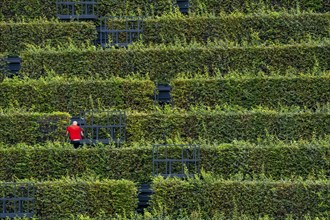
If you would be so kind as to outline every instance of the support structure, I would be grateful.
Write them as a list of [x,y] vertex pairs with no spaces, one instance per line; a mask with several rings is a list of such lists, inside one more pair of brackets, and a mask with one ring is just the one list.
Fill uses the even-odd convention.
[[38,137],[38,142],[53,141],[54,141],[54,133],[57,132],[59,119],[49,118],[44,119],[42,118],[38,120],[38,133],[40,134]]
[[56,10],[57,18],[61,20],[70,20],[74,19],[87,20],[94,20],[98,18],[96,14],[96,12],[95,7],[97,3],[96,0],[84,0],[76,1],[60,0],[56,0]]
[[166,177],[175,177],[184,178],[188,176],[192,176],[196,174],[200,175],[200,147],[197,145],[185,145],[169,144],[164,145],[153,145],[153,175],[160,175]]
[[177,5],[179,8],[180,12],[184,14],[188,14],[189,12],[189,6],[190,8],[189,0],[175,0],[177,1]]
[[161,106],[165,105],[166,104],[172,104],[171,99],[170,90],[171,92],[171,86],[167,84],[158,84],[160,85],[156,85],[156,88],[154,92],[154,104],[157,105],[157,104]]
[[126,113],[121,111],[112,111],[92,110],[89,111],[84,111],[80,113],[79,120],[77,120],[81,127],[84,131],[85,137],[82,141],[82,144],[93,144],[98,143],[108,144],[113,143],[120,144],[126,141]]
[[102,47],[109,47],[113,46],[122,47],[126,47],[134,42],[143,41],[144,26],[144,22],[143,17],[138,17],[130,16],[120,17],[114,16],[112,17],[101,17],[100,22],[98,42]]
[[35,186],[31,183],[9,183],[5,182],[0,184],[0,218],[6,218],[25,217],[32,218],[34,214],[35,200],[34,201],[35,191]]

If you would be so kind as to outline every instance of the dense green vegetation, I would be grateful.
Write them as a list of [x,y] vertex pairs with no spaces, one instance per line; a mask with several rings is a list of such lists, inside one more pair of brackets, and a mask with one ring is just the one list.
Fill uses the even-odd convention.
[[296,74],[289,76],[249,76],[230,74],[224,77],[210,77],[206,78],[202,76],[191,78],[186,77],[173,79],[170,83],[172,87],[171,93],[175,107],[190,109],[188,108],[195,105],[200,105],[212,107],[219,105],[236,105],[247,108],[262,106],[272,108],[278,108],[281,106],[296,106],[305,107],[310,109],[314,109],[321,105],[327,104],[330,100],[330,78],[328,73],[324,73],[319,75],[302,75]]
[[72,114],[78,114],[81,110],[107,108],[145,110],[152,109],[154,105],[153,99],[155,87],[154,83],[149,80],[128,79],[116,78],[112,78],[108,80],[98,80],[94,79],[82,80],[76,78],[66,79],[58,77],[52,77],[42,80],[32,80],[28,79],[20,80],[7,80],[0,84],[0,107],[5,108],[11,107],[24,108],[38,112],[49,112],[58,111],[69,112]]
[[42,45],[51,45],[56,46],[61,44],[70,42],[74,44],[79,45],[86,42],[90,42],[95,39],[97,35],[94,23],[84,22],[60,22],[56,20],[47,21],[39,19],[27,22],[0,22],[0,53],[5,52],[8,54],[13,54],[18,55],[20,51],[24,50],[28,44],[44,46]]
[[[326,108],[318,109],[314,112],[306,110],[292,109],[272,110],[259,108],[250,110],[238,109],[230,106],[225,109],[221,109],[218,107],[213,110],[209,110],[204,108],[197,108],[187,111],[172,110],[167,108],[164,110],[159,110],[148,112],[139,112],[131,111],[127,112],[127,122],[126,135],[128,143],[137,142],[144,140],[153,142],[170,138],[174,139],[179,137],[183,140],[191,140],[206,139],[210,141],[224,142],[227,143],[236,140],[247,140],[255,142],[259,139],[265,138],[269,136],[273,136],[277,137],[281,140],[309,140],[315,137],[323,137],[329,134],[330,113]],[[70,115],[66,113],[24,113],[10,112],[0,114],[0,138],[3,143],[13,144],[22,142],[29,143],[33,143],[49,141],[64,141],[64,137],[65,129],[69,122]],[[103,124],[107,120],[105,116],[95,114],[95,123]]]
[[[35,214],[40,219],[67,219],[71,217],[73,213],[76,215],[81,214],[88,215],[92,217],[102,213],[109,218],[118,214],[121,215],[128,215],[132,214],[137,206],[137,189],[134,183],[126,180],[83,180],[64,179],[55,181],[35,182]],[[0,184],[0,189],[1,195],[5,195],[5,190],[9,190],[3,187],[6,185]]]
[[[217,14],[221,12],[231,13],[229,12],[239,11],[245,13],[253,13],[261,11],[276,10],[293,10],[297,11],[302,10],[309,10],[313,11],[326,12],[330,11],[330,6],[328,0],[256,0],[190,0],[190,11],[197,13],[213,13]],[[149,16],[162,14],[172,12],[175,5],[173,0],[155,0],[151,2],[147,0],[129,1],[105,0],[100,0],[98,5],[96,7],[97,14],[101,16],[110,15],[144,15]],[[33,18],[44,17],[51,18],[56,16],[56,5],[54,1],[50,0],[3,0],[0,10],[0,19],[5,20],[21,18],[29,19]]]
[[175,77],[181,72],[187,72],[194,73],[206,71],[212,76],[219,71],[224,74],[230,71],[247,71],[252,73],[263,71],[267,73],[274,71],[285,73],[289,67],[305,73],[314,69],[323,70],[330,70],[330,51],[329,42],[314,42],[298,44],[266,46],[242,46],[225,45],[218,43],[211,43],[207,46],[203,46],[198,44],[178,45],[159,45],[150,47],[138,46],[127,49],[118,49],[98,50],[92,47],[82,49],[74,47],[70,48],[50,48],[46,49],[36,48],[22,53],[23,60],[21,73],[30,77],[36,78],[47,75],[48,70],[52,70],[57,74],[75,76],[82,76],[86,77],[98,75],[104,78],[115,76],[124,77],[133,73],[148,74],[150,79],[162,82],[167,81]]
[[271,217],[283,218],[290,213],[294,219],[298,219],[305,215],[309,214],[313,217],[318,216],[328,217],[330,204],[329,195],[329,189],[330,185],[329,181],[280,181],[276,182],[272,181],[227,181],[204,177],[203,181],[198,180],[184,181],[176,179],[168,179],[164,180],[160,178],[155,180],[152,187],[154,191],[152,198],[152,208],[164,213],[175,214],[195,212],[203,217],[204,216],[224,215],[231,218],[235,212],[236,216],[247,215],[256,218],[267,215]]
[[[56,4],[54,0],[2,0],[0,6],[0,181],[32,181],[35,185],[35,218],[40,219],[96,219],[100,220],[111,219],[169,219],[195,220],[204,219],[261,219],[265,220],[285,219],[324,220],[330,218],[330,149],[329,145],[330,121],[330,39],[330,0],[190,0],[190,12],[188,16],[179,13],[174,0],[137,0],[131,1],[99,0],[96,9],[98,15],[144,15],[144,39],[125,48],[112,47],[103,49],[93,44],[97,37],[98,21],[91,22],[79,21],[62,22],[56,19]],[[78,116],[80,111],[91,110],[121,110],[127,112],[126,143],[103,145],[98,143],[74,150],[64,133],[72,116]],[[201,175],[190,176],[185,179],[153,177],[152,148],[154,144],[197,144],[201,146]],[[137,214],[139,184],[150,183],[153,190],[149,208],[143,214]],[[171,87],[172,104],[160,107],[153,100],[157,83],[169,83]],[[23,61],[20,73],[11,80],[5,57],[19,55]],[[181,159],[181,148],[172,146],[165,151],[159,150],[159,154]],[[109,124],[105,114],[95,114],[95,124]],[[12,197],[4,187],[0,182],[0,197]],[[173,164],[173,172],[185,170],[183,164]],[[117,19],[113,26],[121,28],[123,20]],[[86,131],[85,138],[92,138],[92,134]],[[87,124],[91,121],[90,115],[85,116]],[[102,130],[102,135],[111,136]]]
[[[87,147],[77,150],[73,149],[71,145],[62,143],[58,143],[52,144],[50,143],[44,146],[36,145],[28,146],[24,145],[8,146],[2,145],[0,148],[0,174],[2,180],[11,181],[17,178],[19,179],[32,178],[38,180],[57,179],[63,176],[97,176],[101,178],[114,179],[128,179],[135,182],[145,183],[151,181],[152,169],[152,147],[150,143],[137,143],[121,148],[116,148],[108,146]],[[277,141],[269,141],[269,143],[252,144],[248,142],[236,142],[228,144],[213,144],[201,143],[201,167],[204,171],[219,175],[226,179],[232,178],[236,176],[240,176],[246,179],[266,177],[278,180],[292,178],[330,178],[330,172],[328,168],[330,162],[330,148],[328,144],[328,140],[315,141],[309,142],[299,142],[288,144]],[[170,156],[176,158],[181,155],[181,149],[176,147],[170,147],[168,150]]]

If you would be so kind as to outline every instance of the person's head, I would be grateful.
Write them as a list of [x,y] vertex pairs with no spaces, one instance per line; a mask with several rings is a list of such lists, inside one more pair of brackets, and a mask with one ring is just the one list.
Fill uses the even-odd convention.
[[73,125],[78,125],[77,121],[73,121],[72,124]]

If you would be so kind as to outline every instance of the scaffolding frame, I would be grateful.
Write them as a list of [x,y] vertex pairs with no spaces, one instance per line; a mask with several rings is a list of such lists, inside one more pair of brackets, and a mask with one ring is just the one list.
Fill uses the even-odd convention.
[[9,182],[1,183],[0,188],[2,188],[2,192],[0,191],[2,195],[0,198],[0,218],[5,218],[26,217],[31,218],[34,216],[35,200],[34,201],[35,193],[35,187],[33,183],[23,183]]
[[[97,17],[96,12],[95,5],[97,4],[97,0],[88,0],[74,1],[60,0],[56,0],[56,10],[57,18],[63,20],[79,19],[88,20],[94,20],[98,18],[98,15]],[[77,13],[77,9],[82,9],[82,13],[81,14]]]
[[[115,111],[93,110],[86,111],[80,111],[80,127],[84,130],[84,134],[87,135],[81,142],[83,144],[92,144],[101,143],[106,144],[113,143],[120,144],[126,141],[126,112],[120,111]],[[95,114],[105,114],[105,124],[97,123],[95,119]],[[90,120],[85,120],[88,118]]]
[[[112,16],[108,17],[100,17],[99,38],[99,44],[103,47],[109,47],[113,46],[122,47],[126,47],[134,42],[140,41],[143,42],[144,34],[144,18],[137,16]],[[124,27],[119,27],[121,28],[116,27],[115,22],[122,22],[125,24]]]
[[[153,176],[160,175],[164,177],[173,177],[186,178],[188,174],[188,176],[192,176],[196,174],[200,175],[200,145],[178,144],[154,144],[153,147],[152,159],[153,165]],[[169,147],[176,147],[181,148],[181,158],[176,158],[169,156]],[[181,165],[176,167],[172,167],[176,163]],[[164,151],[160,153],[160,149],[164,149]],[[188,173],[185,172],[185,169],[187,169]],[[161,167],[159,166],[164,165]]]

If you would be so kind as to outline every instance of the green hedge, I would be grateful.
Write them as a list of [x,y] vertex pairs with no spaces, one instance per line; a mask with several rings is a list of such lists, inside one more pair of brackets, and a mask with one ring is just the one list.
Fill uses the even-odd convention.
[[[11,144],[20,142],[31,143],[36,143],[40,142],[57,140],[58,141],[65,141],[65,131],[66,127],[69,123],[70,115],[65,113],[50,113],[46,114],[34,113],[4,113],[0,112],[0,142]],[[25,99],[27,103],[30,99]],[[52,128],[56,128],[54,132]]]
[[153,97],[155,88],[154,83],[148,80],[141,80],[114,78],[107,80],[84,80],[74,79],[70,80],[62,78],[53,78],[49,80],[7,80],[0,84],[0,107],[5,108],[11,107],[26,108],[38,112],[49,112],[58,111],[69,112],[72,114],[77,114],[81,111],[86,109],[103,108],[131,109],[144,110],[149,110],[153,108],[154,104]]
[[85,42],[90,42],[95,39],[97,34],[94,23],[82,22],[65,22],[37,20],[34,21],[24,22],[13,23],[15,22],[4,23],[6,22],[0,22],[0,52],[6,52],[10,54],[17,54],[21,51],[25,49],[27,44],[40,45],[40,46],[47,45],[57,46],[57,45],[70,42],[77,45],[81,44]]
[[[238,43],[247,42],[272,42],[277,41],[283,43],[287,43],[293,40],[298,41],[302,39],[306,39],[307,35],[315,39],[329,36],[330,18],[330,14],[323,14],[305,13],[301,14],[273,13],[272,14],[252,15],[246,15],[242,14],[217,17],[199,16],[165,16],[154,18],[145,19],[144,43],[168,43],[173,42],[182,37],[190,42],[193,39],[202,42],[214,39],[229,39]],[[68,22],[60,23],[56,21],[51,21],[37,20],[28,22],[10,23],[0,22],[0,29],[2,33],[0,37],[0,52],[6,52],[16,54],[26,48],[26,44],[44,45],[45,44],[56,46],[62,43],[68,42],[70,38],[73,43],[78,44],[85,42],[90,42],[96,39],[96,31],[94,23],[78,22]]]
[[[281,112],[261,109],[248,111],[218,110],[210,110],[194,109],[193,111],[181,112],[173,110],[161,111],[155,111],[150,113],[130,112],[127,115],[127,127],[126,132],[127,142],[131,143],[143,140],[154,142],[168,138],[174,139],[179,137],[185,140],[191,140],[206,139],[210,141],[229,142],[236,140],[249,140],[253,142],[271,136],[277,137],[281,140],[295,140],[302,139],[307,140],[317,137],[323,137],[330,133],[330,115],[328,111],[323,111],[317,110],[317,112],[304,111],[287,111]],[[37,113],[10,113],[6,114],[0,114],[0,138],[1,142],[11,144],[24,142],[31,143],[42,142],[48,140],[63,141],[66,127],[69,122],[69,115],[64,113],[41,114]],[[95,115],[95,123],[103,123],[107,120],[101,115]],[[44,133],[50,130],[53,125],[58,129],[46,135]]]
[[97,50],[93,49],[77,49],[46,50],[38,49],[27,51],[21,54],[23,59],[21,73],[31,77],[39,77],[45,75],[50,68],[58,74],[81,76],[91,76],[98,74],[102,77],[107,77],[113,75],[122,77],[134,73],[141,73],[145,74],[149,73],[151,79],[164,82],[169,80],[181,72],[191,72],[195,73],[207,70],[211,75],[218,69],[223,73],[230,71],[247,71],[258,72],[262,70],[266,72],[273,71],[281,71],[286,72],[289,67],[294,68],[302,72],[317,68],[321,70],[326,70],[330,69],[330,47],[329,43],[315,43],[306,44],[299,44],[276,46],[225,47],[218,45],[214,45],[202,46],[198,45],[178,46],[160,46],[144,48]]
[[267,181],[226,181],[222,180],[188,181],[184,181],[176,179],[168,179],[164,180],[159,178],[155,180],[152,186],[154,193],[151,200],[153,211],[171,214],[190,213],[194,212],[204,217],[222,214],[229,217],[245,215],[257,218],[266,215],[280,219],[284,218],[287,215],[291,214],[294,219],[300,219],[303,215],[320,216],[329,216],[330,204],[329,195],[330,181],[308,181],[304,182],[300,181],[296,182],[282,181],[275,182]]
[[[137,207],[137,189],[134,183],[126,180],[113,180],[91,181],[73,180],[65,179],[52,182],[35,182],[35,212],[37,219],[68,219],[74,215],[82,214],[91,216],[92,217],[97,216],[100,212],[109,217],[117,215],[128,215],[133,213]],[[3,190],[0,185],[0,191],[4,191]]]
[[25,49],[27,44],[40,45],[40,46],[47,45],[51,45],[56,46],[65,43],[70,42],[78,45],[85,42],[90,42],[95,39],[97,34],[94,23],[82,22],[67,22],[61,23],[57,21],[51,21],[37,20],[35,21],[24,22],[14,23],[15,22],[6,23],[4,22],[0,23],[0,30],[2,34],[0,38],[0,52],[6,52],[12,54],[17,54],[21,51]]
[[[113,148],[109,146],[90,148],[84,148],[76,150],[70,145],[66,144],[57,143],[46,146],[28,146],[24,145],[14,146],[0,146],[0,172],[1,180],[12,181],[16,178],[20,179],[31,178],[39,180],[56,179],[66,176],[97,176],[101,178],[116,179],[128,179],[136,182],[145,183],[151,181],[152,169],[152,147],[148,144],[137,144],[133,147]],[[288,178],[312,178],[330,177],[330,172],[329,168],[330,160],[330,148],[327,141],[302,142],[291,144],[279,143],[279,142],[268,144],[252,144],[247,142],[213,145],[201,144],[201,168],[208,172],[219,175],[227,179],[237,175],[241,175],[248,179],[255,177],[264,176],[278,180]],[[176,158],[181,155],[181,149],[170,147],[167,153]]]
[[304,10],[310,10],[324,12],[330,12],[330,3],[326,0],[249,0],[245,1],[239,0],[190,0],[192,6],[191,10],[197,12],[214,12],[212,13],[227,12],[240,11],[244,12],[249,13],[257,12],[261,10],[281,10],[285,9]]
[[[161,14],[165,12],[171,12],[173,8],[172,4],[173,0],[154,0],[151,2],[148,0],[126,1],[109,0],[99,0],[96,9],[97,15],[104,16],[108,14],[113,15],[130,15],[134,14],[139,15],[141,14],[146,15]],[[27,18],[31,19],[41,17],[51,18],[56,17],[56,3],[52,0],[5,0],[2,4],[0,10],[0,19],[6,20],[11,19],[23,18]]]
[[314,39],[325,37],[329,37],[330,18],[330,14],[320,14],[308,13],[298,14],[276,13],[270,14],[260,14],[252,15],[236,14],[217,17],[199,16],[165,16],[145,20],[144,43],[165,43],[174,42],[179,38],[183,38],[189,41],[193,39],[200,42],[216,39],[225,39],[240,43],[247,42],[268,42],[270,43],[275,41],[283,43],[287,43],[293,40],[298,41],[302,39],[306,39],[307,34]]
[[210,141],[229,142],[236,140],[249,140],[255,142],[256,140],[265,138],[270,135],[275,136],[282,140],[310,139],[314,137],[322,137],[330,133],[330,115],[327,111],[323,112],[319,111],[315,112],[306,112],[292,111],[280,112],[269,110],[257,110],[236,112],[233,110],[224,111],[214,110],[206,110],[196,109],[196,110],[184,112],[170,112],[136,113],[128,115],[127,122],[127,138],[129,142],[137,141],[143,139],[153,141],[162,140],[166,137],[174,139],[178,136],[185,140],[190,140],[205,139]]
[[[326,12],[330,11],[330,6],[328,0],[278,0],[274,1],[266,0],[249,0],[245,1],[237,0],[190,0],[191,10],[193,12],[201,13],[208,12],[214,13],[239,11],[247,13],[251,13],[270,10],[296,9],[300,7],[300,10],[310,10],[322,12]],[[100,0],[97,8],[98,14],[103,16],[107,14],[124,15],[129,15],[134,14],[141,15],[157,15],[173,11],[173,4],[176,0],[153,0],[152,2],[148,0],[129,1],[107,0]],[[51,18],[56,16],[56,5],[54,1],[50,0],[3,0],[0,10],[0,19],[5,20],[21,18],[33,18],[44,17]]]
[[330,75],[326,73],[324,76],[317,76],[305,75],[286,77],[273,76],[247,77],[234,76],[226,78],[211,78],[177,79],[171,81],[172,88],[171,93],[174,105],[177,107],[189,109],[190,106],[199,105],[212,106],[228,104],[231,105],[237,105],[248,108],[260,105],[264,107],[276,108],[280,106],[290,106],[294,105],[302,107],[315,108],[320,105],[330,102]]

